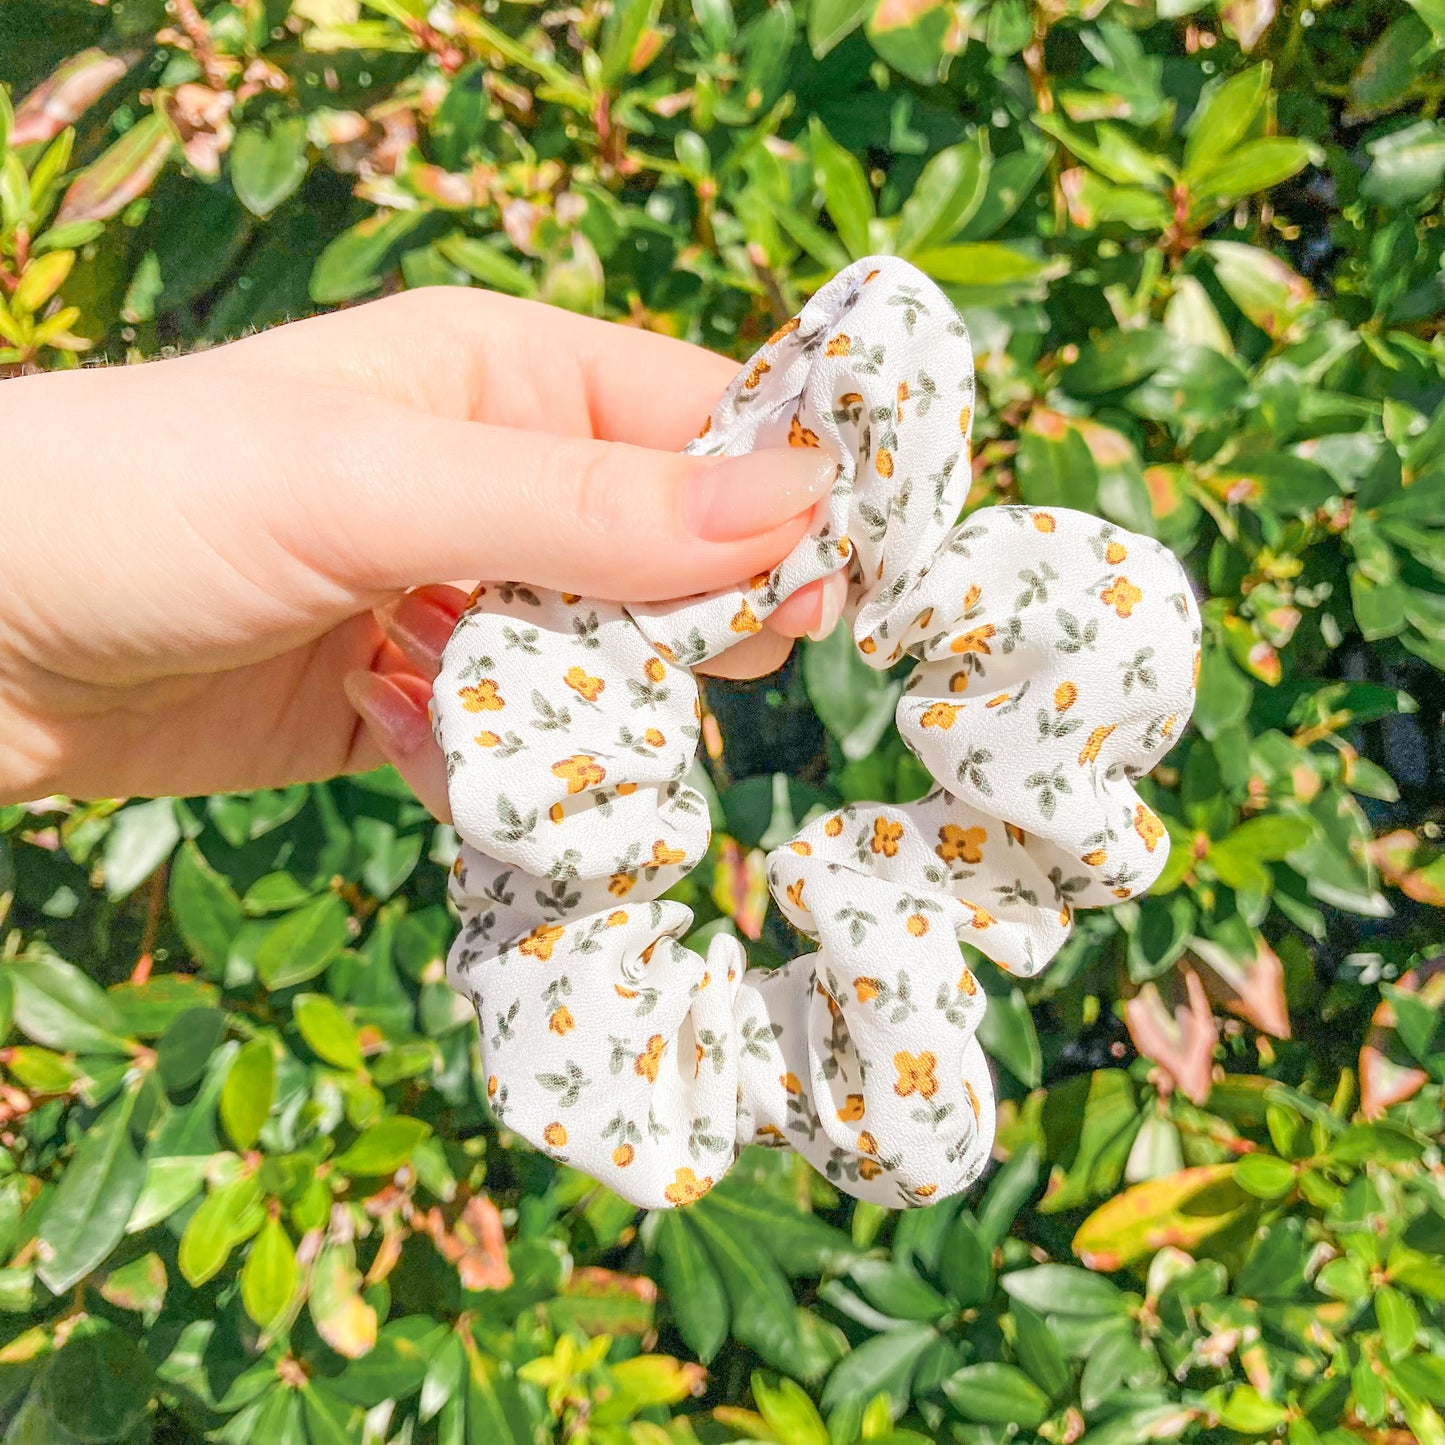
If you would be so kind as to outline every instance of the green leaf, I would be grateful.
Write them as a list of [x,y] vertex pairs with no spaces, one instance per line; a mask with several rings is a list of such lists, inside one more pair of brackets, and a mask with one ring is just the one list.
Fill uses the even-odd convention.
[[298,1029],[313,1053],[325,1061],[343,1069],[359,1070],[364,1065],[356,1028],[340,1007],[328,995],[305,994],[297,996],[293,1002],[293,1012]]
[[870,1304],[893,1319],[930,1321],[942,1318],[949,1310],[948,1302],[909,1268],[890,1260],[883,1260],[869,1257],[855,1260],[850,1266],[849,1272]]
[[859,160],[834,140],[817,117],[809,119],[809,128],[815,183],[822,193],[827,211],[850,257],[856,259],[868,255],[871,250],[870,227],[875,214],[873,197]]
[[61,1294],[99,1266],[119,1243],[144,1181],[145,1170],[131,1142],[130,1129],[136,1094],[128,1091],[107,1109],[85,1135],[65,1169],[46,1210],[39,1234],[37,1275],[54,1294]]
[[803,647],[801,669],[807,693],[821,721],[849,759],[864,758],[872,752],[890,726],[903,684],[868,666],[858,652],[849,627],[840,625],[822,642],[808,642]]
[[1193,207],[1197,209],[1200,202],[1227,202],[1266,191],[1295,175],[1311,162],[1315,152],[1308,142],[1292,137],[1269,137],[1246,142],[1227,155],[1213,159],[1209,165],[1193,173],[1189,180]]
[[1042,1314],[1061,1314],[1091,1317],[1127,1315],[1132,1307],[1131,1297],[1103,1276],[1074,1266],[1055,1264],[1043,1264],[1003,1274],[1000,1280],[1003,1289],[1011,1298]]
[[190,1285],[197,1288],[218,1274],[234,1249],[259,1229],[264,1222],[259,1181],[255,1174],[246,1174],[212,1191],[190,1217],[181,1236],[177,1257],[179,1271]]
[[372,1176],[390,1174],[409,1160],[413,1151],[431,1132],[431,1127],[422,1120],[400,1116],[388,1116],[363,1131],[354,1142],[333,1160],[335,1167],[349,1175]]
[[220,1117],[226,1131],[238,1149],[247,1150],[254,1145],[269,1115],[275,1093],[275,1061],[273,1045],[268,1038],[251,1039],[238,1052],[227,1074],[220,1096]]
[[272,1216],[262,1226],[255,1238],[240,1272],[241,1299],[247,1315],[263,1331],[269,1330],[283,1319],[297,1291],[301,1276],[294,1249],[284,1227]]
[[50,1360],[39,1379],[39,1395],[54,1426],[68,1438],[89,1442],[125,1441],[147,1415],[156,1382],[151,1362],[139,1344],[110,1322],[93,1319],[84,1321]]
[[990,155],[987,130],[980,128],[971,140],[941,150],[930,158],[899,214],[895,243],[898,254],[904,256],[951,240],[977,212],[986,194],[990,163]]
[[1234,150],[1250,132],[1269,92],[1271,69],[1267,63],[1237,73],[1206,88],[1186,127],[1185,175],[1197,174]]
[[341,951],[347,941],[349,915],[345,904],[337,894],[329,893],[286,915],[269,929],[256,952],[256,969],[268,989],[279,990],[306,981],[324,970]]
[[328,245],[317,260],[310,276],[310,295],[319,305],[333,304],[358,297],[380,285],[384,273],[394,254],[406,239],[428,216],[427,209],[419,207],[408,211],[378,212],[339,235]]
[[799,1345],[793,1294],[783,1273],[768,1255],[758,1250],[751,1234],[741,1236],[708,1212],[692,1210],[687,1222],[698,1230],[715,1265],[728,1296],[732,1319],[732,1334],[739,1342],[753,1347],[767,1362],[785,1368]]
[[227,1023],[225,1014],[216,1008],[202,1007],[186,1010],[176,1015],[157,1045],[157,1071],[165,1087],[175,1094],[191,1087],[202,1077],[213,1054],[225,1036]]
[[34,958],[15,960],[4,965],[12,985],[14,1024],[33,1041],[58,1051],[88,1054],[126,1054],[129,1045],[121,1034],[123,1024],[109,998],[79,969],[48,953]]
[[1361,194],[1364,199],[1383,208],[1413,205],[1438,195],[1445,180],[1445,126],[1434,120],[1425,119],[1369,142],[1367,148],[1373,161],[1361,184]]
[[829,1431],[809,1396],[796,1382],[785,1378],[773,1387],[760,1373],[754,1373],[751,1382],[752,1393],[758,1409],[776,1439],[795,1445],[831,1445]]
[[361,1358],[374,1347],[378,1335],[376,1311],[360,1296],[361,1277],[355,1266],[355,1253],[353,1244],[332,1241],[323,1245],[310,1273],[308,1308],[316,1330],[332,1349],[349,1359]]
[[306,122],[300,115],[271,120],[268,124],[243,126],[236,135],[230,153],[230,177],[236,197],[254,216],[267,217],[295,192],[305,177],[308,169]]
[[920,250],[911,258],[918,268],[938,282],[953,285],[979,287],[1031,286],[1051,274],[1049,264],[1007,244],[989,241],[970,241]]
[[1026,1430],[1036,1429],[1049,1415],[1049,1398],[1021,1370],[1003,1363],[982,1363],[961,1368],[943,1382],[943,1391],[958,1416],[968,1420],[1005,1425],[1015,1425]]
[[967,1310],[983,1304],[992,1296],[994,1281],[991,1254],[972,1216],[965,1212],[959,1214],[952,1224],[938,1263],[938,1274],[942,1283],[959,1305]]
[[807,32],[810,47],[815,58],[820,60],[862,23],[871,8],[869,0],[811,0],[808,12]]
[[844,1357],[829,1375],[820,1403],[826,1414],[849,1402],[862,1404],[880,1394],[887,1398],[897,1413],[902,1413],[910,1399],[912,1382],[922,1355],[941,1338],[930,1324],[904,1324],[868,1338]]
[[181,836],[174,803],[163,798],[128,806],[116,814],[103,848],[106,890],[112,899],[125,898],[147,878],[170,856]]
[[329,1380],[330,1388],[342,1398],[369,1409],[387,1400],[403,1400],[422,1390],[437,1353],[451,1336],[446,1324],[418,1315],[393,1320],[380,1328],[375,1346],[365,1355],[349,1364],[342,1374]]
[[1096,1209],[1077,1230],[1073,1243],[1075,1252],[1091,1269],[1121,1269],[1168,1243],[1187,1250],[1203,1242],[1241,1217],[1254,1201],[1233,1181],[1234,1163],[1196,1166],[1133,1186]]
[[1028,1375],[1053,1402],[1062,1401],[1072,1382],[1072,1374],[1062,1349],[1042,1315],[1017,1302],[1011,1312],[1015,1327],[1015,1352],[1019,1363]]
[[682,1211],[659,1212],[652,1241],[661,1261],[665,1295],[676,1326],[687,1346],[705,1364],[710,1363],[728,1337],[729,1309],[726,1289],[705,1245]]
[[1290,1162],[1264,1153],[1253,1153],[1240,1158],[1233,1177],[1241,1188],[1258,1198],[1269,1200],[1281,1198],[1293,1191],[1295,1183],[1295,1168]]
[[1291,332],[1314,302],[1314,292],[1310,284],[1283,261],[1264,249],[1233,242],[1210,241],[1203,248],[1213,261],[1215,277],[1228,295],[1249,320],[1276,340]]
[[442,238],[435,245],[443,256],[489,288],[514,296],[533,298],[537,293],[537,282],[524,267],[497,247],[457,231]]
[[1060,382],[1071,395],[1087,399],[1135,386],[1158,369],[1178,345],[1177,340],[1161,328],[1148,327],[1143,329],[1110,331],[1085,346],[1077,359],[1060,373]]

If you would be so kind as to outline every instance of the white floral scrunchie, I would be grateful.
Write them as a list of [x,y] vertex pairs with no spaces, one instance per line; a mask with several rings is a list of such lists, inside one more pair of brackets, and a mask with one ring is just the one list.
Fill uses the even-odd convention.
[[[969,489],[974,373],[966,329],[942,292],[906,262],[880,256],[848,266],[770,339],[729,388],[689,451],[730,455],[785,442],[823,448],[839,462],[827,522],[775,569],[738,589],[659,607],[627,607],[512,585],[482,586],[447,646],[433,701],[461,850],[450,885],[462,922],[448,976],[477,1006],[490,1105],[507,1127],[643,1207],[685,1204],[705,1193],[749,1141],[792,1146],[850,1195],[887,1205],[921,1205],[967,1187],[987,1165],[995,1127],[994,1087],[976,1035],[986,998],[957,946],[964,938],[1014,975],[1036,974],[1068,938],[1073,910],[1133,897],[1154,881],[1168,854],[1168,835],[1132,786],[1175,740],[1191,711],[1201,630],[1183,569],[1159,543],[1065,508],[991,507],[955,525]],[[751,970],[735,937],[715,935],[704,957],[683,945],[693,913],[659,897],[703,857],[711,835],[705,800],[683,780],[694,761],[701,713],[692,667],[753,632],[790,593],[844,566],[850,583],[844,620],[870,666],[917,659],[896,712],[900,733],[939,784],[920,802],[848,805],[814,820],[767,859],[776,904],[817,949],[774,971]]]

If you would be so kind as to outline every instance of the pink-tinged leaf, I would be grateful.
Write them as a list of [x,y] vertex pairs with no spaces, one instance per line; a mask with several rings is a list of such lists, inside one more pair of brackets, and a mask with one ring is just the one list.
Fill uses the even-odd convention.
[[1249,54],[1269,28],[1277,13],[1276,0],[1231,0],[1221,8],[1221,15],[1232,30],[1242,50]]
[[311,1270],[309,1285],[309,1310],[318,1333],[333,1350],[347,1358],[357,1358],[368,1353],[376,1343],[378,1323],[376,1313],[361,1296],[361,1277],[356,1268],[354,1248],[351,1243],[332,1242],[323,1244]]
[[507,1257],[507,1249],[500,1212],[488,1196],[476,1194],[467,1201],[456,1221],[449,1227],[439,1209],[433,1207],[426,1216],[426,1226],[438,1250],[447,1261],[456,1265],[463,1287],[475,1291],[505,1288],[513,1279]]
[[[1396,1015],[1390,999],[1382,998],[1372,1016],[1370,1029],[1359,1056],[1360,1112],[1367,1119],[1377,1119],[1391,1106],[1408,1101],[1428,1082],[1428,1074],[1418,1067],[1395,1035]],[[1435,956],[1403,975],[1395,986],[1400,992],[1419,995],[1424,1002],[1438,1010],[1445,1001],[1445,956]]]
[[1106,1202],[1083,1222],[1073,1240],[1074,1251],[1088,1268],[1104,1271],[1119,1270],[1169,1245],[1192,1253],[1206,1240],[1235,1221],[1256,1202],[1233,1181],[1233,1162],[1192,1168],[1134,1186]]
[[11,142],[16,146],[49,141],[67,126],[71,125],[127,72],[130,59],[108,55],[95,47],[81,52],[65,61],[17,107]]
[[104,220],[116,214],[132,201],[145,194],[166,163],[175,145],[175,136],[165,117],[153,112],[141,120],[76,177],[67,191],[56,218],[57,225],[86,220]]
[[905,28],[914,24],[924,15],[940,7],[940,0],[880,0],[871,20],[871,26],[874,31],[884,31]]
[[[1162,1069],[1181,1093],[1201,1106],[1211,1093],[1214,1050],[1218,1042],[1218,1027],[1201,981],[1195,970],[1186,967],[1164,981],[1172,996],[1167,1002],[1157,983],[1149,982],[1125,1004],[1125,1023],[1138,1052]],[[1178,986],[1182,974],[1183,990]]]
[[745,850],[731,837],[722,837],[720,845],[720,854],[714,874],[712,894],[714,900],[725,915],[732,918],[738,930],[745,938],[754,939],[760,938],[769,896],[764,855],[761,850]]
[[1398,888],[1414,901],[1436,907],[1445,907],[1445,850],[1424,844],[1414,832],[1401,828],[1367,843],[1364,850],[1379,870],[1382,879],[1388,884]]
[[1292,1036],[1282,962],[1262,936],[1256,933],[1254,937],[1255,951],[1253,957],[1239,957],[1212,940],[1196,938],[1191,941],[1192,954],[1206,966],[1205,983],[1210,997],[1221,1007],[1269,1035],[1286,1039]]

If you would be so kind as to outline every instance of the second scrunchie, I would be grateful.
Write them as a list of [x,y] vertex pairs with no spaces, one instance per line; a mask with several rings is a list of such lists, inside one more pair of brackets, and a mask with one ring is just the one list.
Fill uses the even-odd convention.
[[[771,338],[731,385],[689,451],[729,455],[786,443],[824,448],[839,464],[826,522],[774,570],[737,589],[659,608],[626,607],[514,585],[482,586],[447,647],[434,693],[434,726],[448,763],[450,804],[463,843],[450,886],[463,923],[449,960],[449,980],[477,1005],[490,1106],[507,1127],[644,1207],[688,1204],[719,1180],[748,1141],[792,1146],[848,1194],[886,1205],[923,1205],[966,1187],[987,1165],[995,1126],[994,1086],[976,1035],[986,999],[957,944],[963,938],[1012,974],[1034,975],[1064,944],[1075,909],[1128,899],[1150,886],[1168,855],[1168,835],[1133,787],[1178,736],[1192,708],[1201,637],[1196,606],[1179,562],[1158,543],[1069,509],[987,508],[954,525],[969,491],[974,378],[967,332],[946,296],[906,262],[880,256],[847,267]],[[694,915],[660,896],[702,859],[711,837],[706,801],[685,782],[699,742],[700,706],[692,668],[755,630],[788,595],[842,567],[850,580],[844,620],[870,666],[917,660],[897,709],[899,732],[939,785],[925,799],[902,805],[851,804],[816,818],[768,858],[768,880],[780,910],[817,948],[783,967],[749,972],[740,942],[718,934],[703,957],[682,943]]]

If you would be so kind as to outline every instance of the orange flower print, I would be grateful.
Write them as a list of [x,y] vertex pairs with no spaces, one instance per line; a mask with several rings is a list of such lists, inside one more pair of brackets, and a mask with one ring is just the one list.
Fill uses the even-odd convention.
[[799,416],[795,413],[791,422],[788,438],[789,445],[793,447],[806,447],[815,448],[820,445],[819,439],[816,433],[810,429],[803,426]]
[[966,995],[971,997],[976,995],[978,990],[978,983],[972,971],[965,966],[960,975],[957,985],[958,990]]
[[892,822],[881,816],[875,819],[870,847],[873,852],[890,858],[896,856],[903,833],[903,823]]
[[698,1177],[689,1166],[680,1166],[677,1171],[673,1182],[665,1187],[664,1194],[668,1201],[675,1205],[683,1205],[697,1201],[712,1188],[714,1181],[711,1176]]
[[966,406],[961,409],[959,416],[959,428],[962,435],[967,435],[971,426],[972,414],[972,409]]
[[929,930],[929,920],[922,913],[913,913],[905,921],[905,926],[908,933],[914,937],[923,937]]
[[685,850],[668,847],[663,840],[656,840],[653,845],[652,853],[647,866],[655,868],[659,868],[679,863],[685,860],[686,856]]
[[565,816],[565,810],[561,803],[555,803],[549,809],[549,818],[555,824],[560,824]]
[[492,748],[498,746],[501,742],[501,738],[497,733],[489,731],[482,731],[476,735],[474,740],[476,744],[484,748]]
[[865,277],[863,284],[871,283],[880,273],[878,269],[871,270]]
[[950,730],[962,705],[939,702],[935,702],[923,711],[919,719],[922,729],[935,728],[945,731]]
[[810,844],[805,841],[794,841],[789,844],[790,850],[801,856],[810,856],[813,850]]
[[796,1075],[789,1071],[780,1076],[780,1083],[787,1093],[795,1098],[803,1094],[803,1087]]
[[769,336],[766,345],[775,345],[799,328],[800,323],[799,318],[794,317],[783,323],[776,331]]
[[786,895],[789,901],[795,908],[802,909],[804,905],[802,896],[806,880],[801,878],[786,887]]
[[616,792],[618,796],[629,796],[637,791],[637,784],[629,782],[624,782],[616,785]]
[[563,602],[570,606],[575,604],[581,600],[581,594],[562,592],[561,595]]
[[879,981],[875,978],[864,976],[860,976],[854,980],[854,986],[859,1004],[869,1002],[879,995],[880,991]]
[[498,1092],[499,1082],[496,1075],[490,1075],[487,1080],[487,1096],[489,1100],[494,1098]]
[[1202,665],[1202,651],[1196,651],[1194,658],[1192,673],[1192,686],[1197,689]]
[[825,354],[830,357],[845,356],[850,353],[852,344],[851,339],[848,335],[840,333],[832,338],[826,345]]
[[974,929],[983,930],[993,925],[997,921],[986,909],[974,904],[968,904],[973,911],[971,925]]
[[608,891],[612,896],[620,898],[625,897],[632,889],[636,881],[636,873],[620,872],[610,876],[608,884]]
[[575,1024],[572,1014],[566,1006],[562,1005],[555,1009],[549,1017],[548,1022],[548,1029],[560,1036],[564,1035],[574,1028]]
[[927,1183],[916,1186],[912,1192],[916,1197],[925,1199],[933,1196],[937,1191],[938,1186],[933,1183]]
[[876,1155],[878,1151],[878,1145],[874,1136],[868,1131],[861,1131],[857,1138],[856,1147],[861,1153],[871,1156]]
[[877,454],[875,463],[878,474],[885,479],[891,478],[894,471],[894,460],[891,452],[886,448],[880,447]]
[[864,1096],[860,1093],[851,1093],[846,1096],[844,1107],[837,1109],[837,1116],[840,1122],[856,1122],[864,1117],[865,1109]]
[[1005,822],[1005,835],[1014,843],[1020,846],[1025,844],[1027,836],[1025,831],[1016,824]]
[[756,389],[760,383],[764,375],[771,371],[771,365],[767,361],[759,360],[754,365],[748,374],[744,382],[744,388],[751,391]]
[[913,626],[919,629],[926,629],[931,621],[934,610],[932,607],[927,607],[914,619]]
[[582,667],[575,665],[568,669],[564,679],[566,685],[588,701],[595,702],[600,694],[605,690],[606,684],[602,678],[589,676]]
[[551,1148],[559,1149],[567,1145],[568,1133],[563,1123],[553,1121],[544,1128],[543,1137],[546,1144]]
[[1092,730],[1084,746],[1079,755],[1078,762],[1080,766],[1085,766],[1097,759],[1103,744],[1115,729],[1116,725],[1110,724],[1099,726]]
[[1133,608],[1142,598],[1142,591],[1121,574],[1099,596],[1106,605],[1113,607],[1120,618],[1127,618],[1131,615]]
[[975,1091],[968,1081],[964,1079],[963,1084],[970,1108],[977,1123],[981,1117],[981,1104]]
[[551,772],[566,783],[569,796],[583,791],[588,787],[602,783],[606,775],[605,770],[592,755],[577,753],[552,765]]
[[950,651],[955,654],[977,653],[991,656],[989,641],[995,634],[996,628],[991,624],[985,624],[961,634],[950,643]]
[[741,635],[749,635],[760,632],[762,625],[745,599],[739,609],[730,622],[730,630]]
[[1060,713],[1068,711],[1077,702],[1078,688],[1074,683],[1065,680],[1055,689],[1053,701],[1055,709]]
[[665,745],[666,739],[664,734],[656,728],[647,728],[643,734],[643,740],[652,748],[659,748]]
[[903,419],[903,406],[910,396],[909,383],[905,380],[899,382],[897,387],[896,400],[897,419],[901,423]]
[[635,1155],[635,1150],[633,1145],[629,1143],[624,1143],[615,1148],[612,1154],[612,1161],[617,1167],[626,1168],[633,1162]]
[[870,1157],[865,1157],[858,1162],[858,1170],[860,1178],[866,1181],[870,1181],[878,1177],[882,1172],[882,1168],[876,1160]]
[[458,694],[466,711],[473,713],[501,710],[505,705],[505,700],[499,695],[497,682],[492,679],[484,678],[475,684],[459,689]]
[[764,571],[756,574],[749,579],[749,589],[754,591],[762,589],[768,582],[771,576],[770,572]]
[[666,1048],[666,1042],[663,1034],[654,1034],[648,1039],[642,1052],[637,1055],[634,1062],[634,1070],[636,1074],[655,1084],[657,1080],[660,1063]]
[[615,910],[609,913],[605,921],[608,928],[625,925],[630,917],[625,910]]
[[704,437],[709,433],[712,423],[712,418],[710,414],[705,420],[697,436],[699,440]]
[[645,678],[654,684],[662,682],[666,674],[665,664],[659,658],[648,658],[644,664],[643,671]]
[[835,838],[840,835],[843,829],[843,819],[835,814],[827,820],[824,826],[825,835],[831,838]]
[[1127,549],[1123,544],[1117,541],[1112,541],[1107,544],[1105,552],[1105,560],[1110,565],[1117,565],[1127,559]]
[[540,962],[550,961],[553,950],[564,934],[564,929],[560,925],[543,923],[538,925],[519,942],[518,949],[521,954],[536,958]]
[[757,1127],[754,1137],[755,1141],[765,1146],[774,1148],[783,1147],[786,1142],[785,1137],[782,1132],[775,1124],[764,1124]]
[[865,637],[858,645],[860,650],[865,654],[870,655],[876,652],[877,645],[875,640],[870,637]]
[[961,693],[967,690],[969,683],[969,674],[963,669],[951,675],[949,686],[950,692]]
[[1047,534],[1054,532],[1056,528],[1056,520],[1049,512],[1037,511],[1031,514],[1031,519],[1035,527],[1040,533]]
[[1143,842],[1147,851],[1152,854],[1159,842],[1165,835],[1165,827],[1155,814],[1141,803],[1136,805],[1133,823],[1134,829]]
[[932,1051],[924,1051],[915,1055],[907,1051],[899,1051],[894,1056],[893,1061],[897,1076],[894,1086],[895,1093],[901,1097],[908,1097],[916,1092],[924,1099],[932,1098],[939,1088],[936,1076],[937,1057]]
[[945,824],[938,829],[940,842],[934,850],[942,860],[949,863],[962,862],[969,864],[979,864],[983,858],[982,848],[988,836],[985,827],[965,827],[955,824]]
[[1107,852],[1103,849],[1095,849],[1081,856],[1081,862],[1087,866],[1096,867],[1103,865],[1107,860]]
[[1010,700],[1010,694],[1006,692],[996,695],[988,700],[985,705],[987,709],[993,709],[998,707]]

